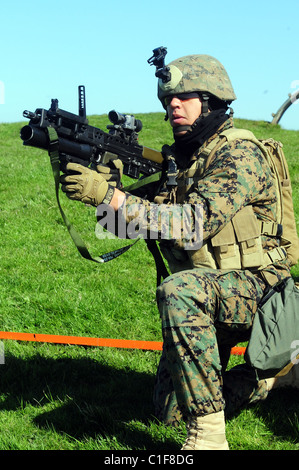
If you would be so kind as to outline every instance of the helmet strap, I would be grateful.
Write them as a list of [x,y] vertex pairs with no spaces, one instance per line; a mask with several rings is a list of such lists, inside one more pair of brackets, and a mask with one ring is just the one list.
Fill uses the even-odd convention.
[[202,116],[205,117],[208,115],[209,111],[209,95],[203,93],[201,94],[202,106]]
[[173,134],[174,136],[178,133],[185,131],[186,131],[190,133],[192,132],[192,126],[190,125],[184,125],[186,126],[181,125],[183,126],[178,126],[173,128]]

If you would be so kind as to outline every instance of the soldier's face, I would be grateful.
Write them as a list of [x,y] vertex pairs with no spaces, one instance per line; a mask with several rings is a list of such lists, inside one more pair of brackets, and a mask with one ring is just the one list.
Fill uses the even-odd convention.
[[[167,105],[167,110],[169,118],[170,123],[173,128],[180,126],[185,126],[192,125],[197,118],[201,115],[202,109],[202,104],[199,98],[181,99],[182,98],[175,95],[168,98]],[[175,134],[178,136],[182,136],[188,131],[182,131]]]

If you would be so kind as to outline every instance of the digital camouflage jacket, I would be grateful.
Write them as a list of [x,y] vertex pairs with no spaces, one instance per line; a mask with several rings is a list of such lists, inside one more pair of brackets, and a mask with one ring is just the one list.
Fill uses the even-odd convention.
[[[204,267],[216,269],[249,269],[262,277],[272,284],[282,277],[289,275],[289,265],[284,252],[279,250],[280,238],[275,233],[270,236],[263,234],[263,224],[277,222],[277,196],[274,182],[269,165],[259,147],[249,140],[237,139],[223,143],[219,149],[220,136],[222,132],[233,128],[233,120],[229,119],[222,127],[195,152],[186,169],[175,155],[175,146],[164,148],[165,162],[174,161],[176,165],[176,184],[169,186],[167,182],[168,171],[164,171],[160,181],[155,184],[153,196],[147,198],[127,193],[124,214],[127,224],[134,224],[143,236],[158,240],[163,254],[168,262],[171,272],[175,272],[196,267]],[[273,254],[270,258],[267,253]]]

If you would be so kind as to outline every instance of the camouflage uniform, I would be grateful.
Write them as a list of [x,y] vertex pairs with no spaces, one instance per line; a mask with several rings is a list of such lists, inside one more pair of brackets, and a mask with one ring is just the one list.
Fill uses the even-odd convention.
[[[154,397],[157,416],[166,422],[174,424],[178,420],[191,414],[208,414],[225,408],[227,413],[234,412],[236,408],[267,396],[266,381],[258,382],[254,371],[245,365],[225,372],[231,348],[239,342],[248,340],[254,315],[268,283],[266,279],[273,281],[289,275],[289,268],[285,261],[267,266],[263,271],[253,270],[227,270],[197,267],[196,252],[183,250],[180,241],[162,241],[161,247],[174,273],[157,288],[157,301],[162,322],[163,351],[157,375]],[[203,208],[203,237],[205,245],[244,206],[251,205],[258,218],[275,221],[276,197],[272,176],[263,156],[257,146],[249,142],[237,140],[226,145],[216,152],[214,159],[208,167],[198,165],[198,173],[194,175],[194,183],[187,192],[179,184],[175,197],[177,203],[201,204]],[[126,206],[129,221],[135,218],[145,231],[156,231],[160,236],[165,228],[159,225],[159,221],[147,217],[151,202],[132,195],[127,195]],[[272,237],[263,237],[263,248],[267,250],[279,245],[279,241]],[[171,195],[166,196],[165,189],[160,189],[160,194],[154,201],[167,201],[171,204]],[[137,216],[134,209],[136,204],[144,208],[142,218]],[[194,160],[198,161],[208,142],[196,154]],[[225,123],[224,128],[232,127],[232,120]],[[185,171],[179,171],[177,181],[181,178]],[[214,135],[209,142],[218,136]]]
[[[171,113],[172,95],[181,101],[200,96],[202,106],[195,109],[200,115],[191,125],[189,112],[184,126],[173,125],[175,146],[163,148],[164,161],[161,179],[152,185],[147,181],[142,190],[148,191],[147,196],[126,192],[126,202],[119,211],[118,217],[122,210],[127,225],[127,236],[134,229],[148,238],[159,240],[161,250],[167,260],[172,274],[157,288],[157,301],[162,323],[163,351],[158,371],[154,396],[157,416],[169,423],[174,423],[182,417],[191,422],[186,446],[190,446],[195,432],[197,448],[206,447],[197,443],[199,429],[210,429],[216,422],[210,415],[216,415],[222,441],[221,446],[225,446],[223,427],[223,408],[228,413],[245,404],[265,397],[267,393],[265,380],[258,382],[255,371],[245,365],[226,371],[231,348],[241,341],[248,340],[257,307],[268,286],[289,275],[289,266],[284,250],[280,248],[277,189],[263,148],[254,137],[244,131],[236,136],[232,121],[226,113],[227,107],[235,98],[229,79],[222,65],[211,56],[186,56],[169,65],[170,80],[159,78],[158,95],[165,108]],[[111,202],[106,193],[107,181],[101,175],[91,190],[80,182],[80,191],[71,189],[69,197],[83,200],[92,195],[94,206],[98,201]],[[219,440],[212,438],[209,446],[218,446]],[[75,178],[68,175],[64,182],[71,183]],[[209,419],[188,419],[195,416]]]
[[[179,418],[181,412],[184,417],[194,413],[198,415],[221,411],[225,405],[232,407],[243,405],[242,401],[249,399],[253,393],[256,385],[255,373],[245,374],[246,381],[241,386],[241,390],[235,390],[236,385],[233,377],[232,386],[233,395],[225,396],[223,392],[223,379],[225,385],[225,370],[231,347],[240,342],[248,339],[253,316],[256,310],[257,302],[262,298],[264,283],[249,272],[233,271],[226,273],[221,271],[196,268],[175,274],[166,279],[157,291],[158,304],[162,320],[164,347],[156,382],[155,394],[156,414],[167,423]],[[235,392],[242,395],[241,397],[234,396]],[[177,402],[180,410],[178,415]]]
[[[277,219],[277,195],[271,171],[261,150],[253,141],[236,138],[219,145],[221,133],[233,128],[233,121],[229,118],[193,154],[187,167],[180,159],[173,146],[163,149],[166,163],[176,162],[178,169],[176,173],[177,186],[170,187],[163,176],[146,198],[131,194],[126,196],[125,215],[127,223],[133,221],[143,234],[155,236],[160,242],[160,248],[167,261],[172,274],[157,288],[157,302],[162,322],[163,350],[156,379],[154,401],[158,418],[172,424],[183,418],[204,415],[225,410],[227,414],[246,404],[267,397],[266,381],[257,381],[255,371],[244,365],[226,371],[231,348],[239,342],[248,340],[257,306],[268,286],[289,275],[289,266],[286,260],[280,259],[261,264],[257,261],[251,264],[253,250],[260,253],[261,259],[279,246],[279,238],[259,233],[258,240],[246,239],[247,221],[250,234],[252,221],[275,223]],[[203,99],[202,115],[207,116],[204,106],[206,92],[229,104],[235,97],[229,78],[222,65],[215,59],[208,56],[187,56],[171,63],[169,67],[171,78],[170,82],[159,80],[158,96],[166,109],[164,99],[171,95],[201,91]],[[186,231],[182,230],[181,237],[164,239],[163,234],[172,232],[177,222],[171,216],[165,221],[152,210],[153,204],[182,208],[186,204],[194,208],[201,207],[202,248],[186,249]],[[240,248],[227,242],[234,231],[242,231]],[[227,264],[226,256],[236,253],[236,259],[240,250],[244,250],[241,266],[231,261]],[[196,209],[189,216],[189,231],[193,234],[197,232]],[[207,150],[217,142],[214,153]],[[245,223],[237,215],[245,213]],[[249,254],[249,265],[246,260],[246,249]],[[247,244],[244,249],[242,236]]]

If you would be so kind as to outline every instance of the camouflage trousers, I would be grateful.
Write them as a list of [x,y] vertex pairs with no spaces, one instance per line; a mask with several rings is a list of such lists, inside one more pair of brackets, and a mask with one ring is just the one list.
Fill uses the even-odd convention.
[[162,322],[163,350],[157,373],[154,394],[154,400],[156,415],[160,420],[173,425],[178,421],[192,415],[204,415],[225,409],[226,414],[234,413],[238,408],[266,397],[267,393],[265,381],[258,381],[254,370],[245,364],[226,370],[231,348],[238,343],[248,339],[257,305],[262,298],[265,287],[264,282],[248,271],[229,271],[193,269],[174,274],[168,277],[157,289],[157,302]]

